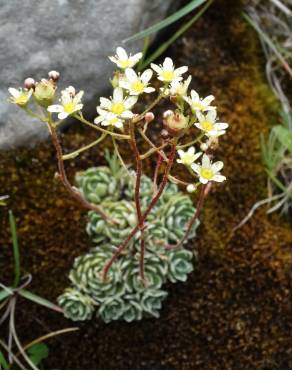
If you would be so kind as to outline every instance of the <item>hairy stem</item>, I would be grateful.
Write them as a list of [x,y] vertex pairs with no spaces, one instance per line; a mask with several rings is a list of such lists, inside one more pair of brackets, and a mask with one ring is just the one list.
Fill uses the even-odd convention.
[[76,199],[82,206],[86,208],[94,211],[101,215],[102,218],[107,221],[113,223],[114,221],[109,218],[101,208],[85,200],[79,191],[73,187],[71,185],[67,177],[64,165],[62,149],[59,141],[57,133],[54,127],[51,123],[48,123],[49,128],[51,135],[53,144],[56,150],[58,166],[58,174],[64,186],[74,199]]
[[106,130],[102,128],[97,125],[92,123],[84,118],[83,116],[75,114],[73,117],[85,124],[89,126],[94,129],[112,136],[116,138],[117,139],[129,140],[131,136],[127,135],[126,135],[115,133],[111,131]]
[[[155,206],[159,199],[167,183],[168,175],[171,169],[174,159],[176,151],[176,142],[173,142],[171,146],[171,151],[169,156],[167,165],[164,172],[163,178],[159,187],[158,191],[152,199],[149,205],[144,213],[143,212],[142,218],[143,222],[144,222],[154,206]],[[108,272],[113,263],[121,253],[127,246],[131,240],[139,230],[139,224],[137,224],[132,230],[128,236],[124,241],[117,249],[110,260],[106,264],[103,271],[103,279],[105,280]]]
[[144,228],[144,221],[142,217],[141,205],[140,200],[140,192],[142,172],[142,162],[136,140],[134,128],[134,125],[131,121],[130,126],[131,145],[135,156],[136,164],[136,173],[135,190],[134,197],[138,221],[140,232],[140,253],[141,251],[140,260],[140,276],[143,282],[144,280],[144,257],[145,251]]
[[83,147],[73,152],[63,155],[62,158],[64,160],[72,159],[76,157],[81,153],[84,151],[85,151],[96,145],[105,139],[107,135],[106,133],[103,133],[98,139]]
[[196,210],[188,225],[187,229],[183,237],[182,238],[176,245],[172,246],[170,245],[165,248],[169,249],[173,249],[181,247],[188,237],[195,222],[199,216],[203,206],[204,200],[207,194],[206,189],[207,185],[202,185],[201,190],[198,201],[196,206]]
[[159,170],[161,166],[162,162],[162,157],[158,152],[157,157],[158,155],[157,162],[155,168],[153,179],[153,193],[156,194],[158,188],[157,186],[157,182]]

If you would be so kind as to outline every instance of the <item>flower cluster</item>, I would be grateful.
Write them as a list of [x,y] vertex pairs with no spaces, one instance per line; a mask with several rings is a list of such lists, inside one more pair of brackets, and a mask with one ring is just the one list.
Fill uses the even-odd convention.
[[[32,78],[27,78],[22,89],[9,88],[10,101],[47,125],[56,150],[60,180],[71,196],[89,211],[86,231],[98,248],[83,256],[78,257],[70,274],[72,285],[59,299],[59,303],[63,308],[66,316],[75,320],[91,319],[95,311],[106,322],[118,319],[130,321],[150,316],[158,318],[161,303],[167,294],[161,287],[165,282],[185,281],[192,268],[192,253],[185,248],[185,242],[195,235],[199,215],[209,188],[209,182],[223,182],[226,178],[221,173],[223,162],[215,160],[215,150],[219,144],[219,139],[226,131],[228,124],[218,119],[213,94],[203,98],[192,87],[192,77],[187,75],[188,66],[177,67],[168,56],[159,64],[152,63],[146,70],[140,72],[142,53],[131,55],[119,46],[115,55],[108,58],[117,66],[111,81],[113,90],[110,97],[100,97],[94,122],[88,121],[83,114],[83,91],[77,92],[72,85],[57,94],[60,75],[57,71],[49,72],[48,77],[37,82]],[[71,185],[67,176],[64,161],[73,158],[96,145],[100,145],[106,137],[111,140],[115,155],[111,156],[105,151],[109,166],[94,167],[76,175],[78,189]],[[64,155],[58,136],[58,125],[70,116],[78,120],[100,134],[95,141]],[[188,182],[178,177],[172,170],[176,162],[193,178]],[[143,172],[143,160],[155,156],[153,173],[147,177]],[[189,196],[178,191],[178,185],[182,186],[189,192],[195,192],[201,187],[195,209]],[[162,117],[156,117],[152,110],[163,101],[167,101],[171,108],[163,112]],[[150,94],[151,103],[141,111],[141,96]],[[152,137],[150,125],[161,126],[160,132]],[[123,149],[130,153],[125,160],[120,150],[120,142],[124,142]],[[130,169],[129,159],[135,163],[135,170]]]

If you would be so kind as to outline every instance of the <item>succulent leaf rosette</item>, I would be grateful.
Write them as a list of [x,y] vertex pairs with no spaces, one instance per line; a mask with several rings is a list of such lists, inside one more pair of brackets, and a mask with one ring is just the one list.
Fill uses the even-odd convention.
[[[139,232],[128,247],[112,265],[105,281],[102,276],[102,270],[118,246],[127,236],[137,221],[136,209],[133,200],[134,193],[133,186],[133,171],[128,178],[121,170],[114,169],[120,176],[113,176],[110,167],[101,166],[89,169],[77,175],[77,183],[81,192],[92,199],[102,199],[101,203],[106,212],[116,221],[115,225],[107,222],[97,213],[90,210],[88,214],[87,232],[96,246],[88,253],[76,258],[69,277],[73,287],[74,299],[68,296],[68,290],[58,298],[59,303],[66,313],[66,317],[83,320],[92,317],[92,312],[96,310],[96,315],[106,323],[117,320],[124,320],[128,322],[145,318],[158,318],[162,303],[168,292],[162,289],[167,282],[173,283],[186,281],[189,273],[193,272],[193,253],[183,247],[176,249],[169,249],[185,232],[189,221],[195,211],[189,196],[180,192],[177,185],[169,183],[157,206],[150,212],[144,233],[146,250],[144,257],[144,282],[139,275],[140,264]],[[151,179],[145,175],[142,178],[141,204],[149,204],[153,192]],[[67,309],[80,296],[81,303],[81,314],[77,309]],[[84,302],[90,302],[87,314],[82,315]],[[194,237],[198,222],[193,227],[190,237]],[[104,185],[108,182],[113,187],[107,189]],[[97,178],[103,179],[99,186]],[[115,188],[115,194],[111,193]]]

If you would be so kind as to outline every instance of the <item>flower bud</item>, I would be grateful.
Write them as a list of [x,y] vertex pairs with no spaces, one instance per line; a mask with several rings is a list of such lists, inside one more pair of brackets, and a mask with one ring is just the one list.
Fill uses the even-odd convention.
[[26,78],[24,82],[24,87],[29,90],[32,89],[34,89],[35,85],[35,80],[32,78]]
[[203,143],[200,145],[200,149],[203,151],[206,151],[208,148],[208,144],[207,143]]
[[162,129],[164,130],[161,130],[161,134],[162,138],[167,139],[169,136],[169,134],[167,130],[166,129]]
[[195,191],[196,191],[197,188],[198,187],[193,184],[188,184],[186,188],[187,192],[192,193]]
[[51,80],[42,79],[41,82],[37,83],[35,88],[34,95],[35,98],[38,103],[42,106],[46,108],[53,103],[56,87],[53,81]]
[[56,82],[57,81],[59,80],[60,74],[58,71],[53,70],[48,73],[49,78]]
[[122,73],[121,75],[121,73],[117,71],[118,72],[115,72],[112,79],[110,79],[110,82],[113,88],[113,89],[117,87],[119,87],[119,83],[123,75]]
[[173,95],[171,95],[170,98],[169,98],[172,103],[175,104],[177,103],[177,97]]
[[167,129],[170,134],[175,136],[180,134],[183,129],[187,128],[189,119],[182,114],[178,112],[174,112],[170,110],[167,111],[163,113],[163,122],[165,129]]
[[219,142],[218,137],[213,137],[209,138],[209,139],[207,144],[210,149],[214,150],[218,148]]
[[152,112],[148,112],[146,113],[144,118],[146,123],[149,123],[154,120],[155,116],[154,115]]

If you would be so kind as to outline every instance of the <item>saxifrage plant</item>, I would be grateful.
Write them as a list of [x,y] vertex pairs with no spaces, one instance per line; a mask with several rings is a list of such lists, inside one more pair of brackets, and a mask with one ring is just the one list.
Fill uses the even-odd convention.
[[[89,210],[87,231],[96,246],[88,253],[77,258],[69,276],[72,284],[58,300],[66,316],[74,320],[90,319],[95,311],[106,322],[119,319],[130,321],[148,317],[158,317],[161,304],[167,293],[163,288],[166,282],[185,281],[193,268],[192,261],[193,252],[186,249],[184,243],[194,235],[201,209],[211,183],[224,181],[225,177],[220,172],[224,165],[221,161],[213,162],[214,152],[218,145],[220,136],[225,133],[228,124],[217,121],[216,107],[211,104],[215,97],[210,95],[202,99],[195,90],[188,91],[192,76],[182,80],[188,69],[187,65],[176,69],[171,58],[166,58],[161,65],[153,64],[141,74],[135,72],[134,67],[142,57],[142,52],[131,56],[119,46],[115,56],[109,58],[118,67],[112,79],[113,93],[109,99],[101,96],[97,111],[98,115],[92,124],[82,114],[83,105],[82,101],[83,91],[78,92],[71,86],[61,91],[59,104],[55,104],[59,73],[55,71],[49,72],[49,78],[36,83],[31,77],[25,80],[24,89],[10,88],[11,101],[32,116],[40,119],[48,128],[57,154],[59,178],[72,196]],[[76,175],[77,188],[71,185],[66,174],[64,161],[78,156],[81,152],[101,143],[107,137],[111,138],[115,155],[106,154],[109,166],[91,168]],[[93,142],[68,154],[64,154],[57,132],[58,127],[69,115],[100,133],[99,137]],[[161,134],[155,140],[150,137],[148,128],[155,120],[153,110],[162,100],[170,100],[174,109],[163,112]],[[131,170],[120,154],[119,141],[127,142],[135,161],[135,171]],[[136,103],[143,94],[153,94],[157,95],[143,112],[137,114]],[[174,174],[174,165],[175,159],[194,180],[187,181]],[[156,164],[150,177],[143,173],[145,160],[152,156],[156,156]],[[177,185],[186,188],[189,193],[199,191],[196,209],[188,196],[179,191]],[[158,81],[154,87],[149,83],[155,71]],[[33,101],[40,113],[33,111],[30,105]],[[150,149],[143,151],[140,141]],[[59,119],[53,120],[54,114]]]

